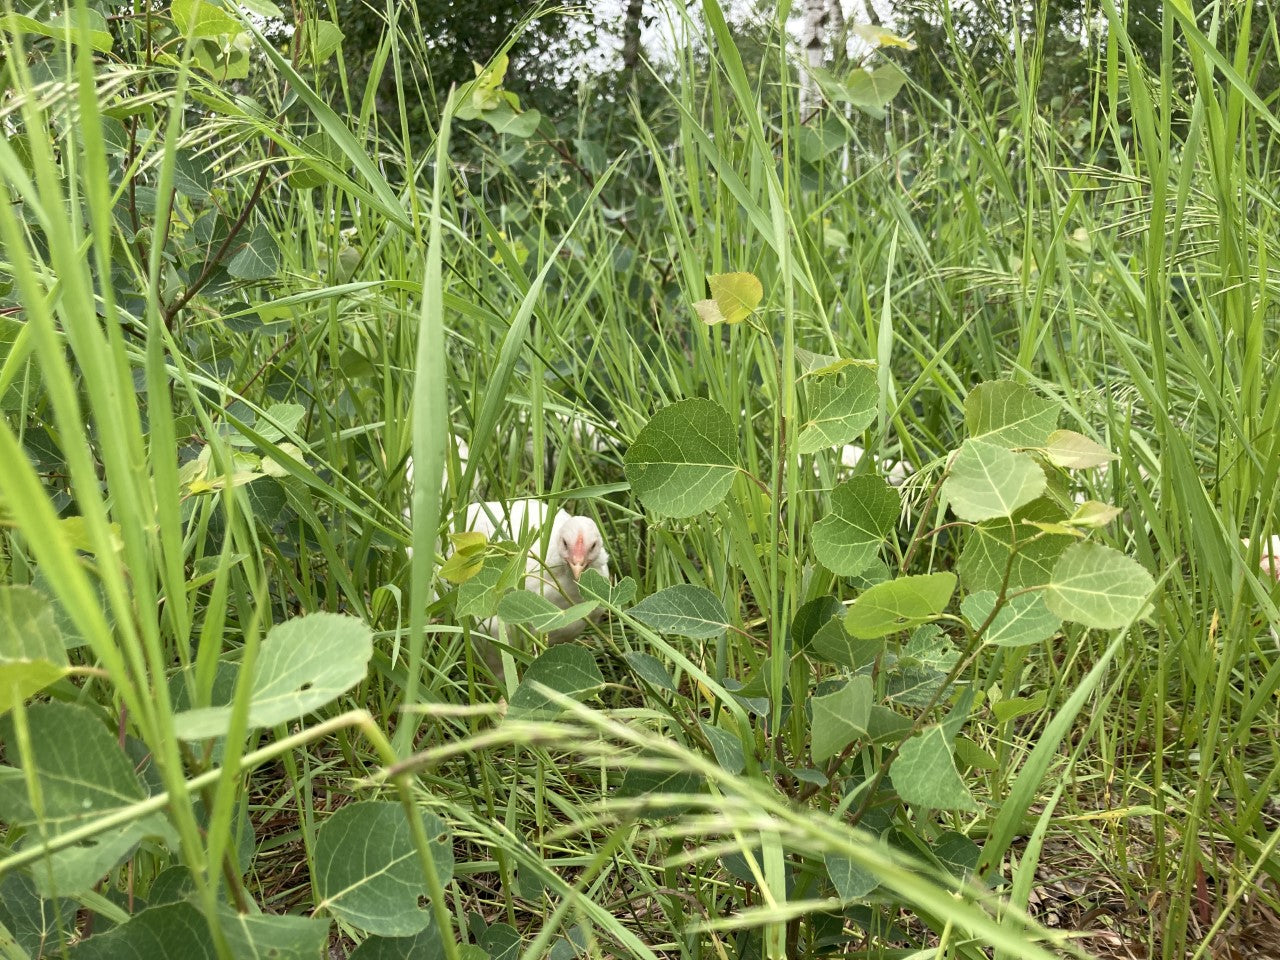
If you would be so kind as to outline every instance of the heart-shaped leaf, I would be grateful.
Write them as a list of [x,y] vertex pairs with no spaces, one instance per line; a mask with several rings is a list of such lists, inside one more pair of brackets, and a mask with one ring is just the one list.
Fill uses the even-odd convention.
[[645,598],[628,611],[629,615],[659,633],[699,639],[715,637],[723,634],[728,625],[726,611],[721,601],[705,587],[688,584],[680,584],[662,590]]
[[[99,717],[85,707],[59,702],[33,704],[26,712],[32,754],[23,757],[10,719],[0,720],[0,739],[9,762],[31,764],[31,771],[0,765],[0,820],[11,827],[30,827],[18,848],[40,841],[41,835],[54,837],[144,800],[148,794],[133,765]],[[96,834],[91,840],[53,852],[31,873],[42,896],[65,895],[88,890],[129,854],[142,839],[154,835],[176,845],[176,838],[163,814],[154,813]],[[26,784],[28,772],[41,782],[42,812],[38,815],[31,805]],[[34,829],[38,821],[43,830]]]
[[484,531],[465,531],[458,533],[449,533],[449,539],[454,550],[438,569],[438,575],[444,580],[457,584],[462,584],[474,577],[483,569],[488,538]]
[[[258,654],[249,710],[249,724],[255,727],[270,727],[305,715],[329,703],[364,679],[368,662],[372,654],[372,632],[366,624],[354,617],[328,613],[313,613],[287,621],[272,628],[264,639]],[[231,706],[219,706],[186,711],[174,717],[175,730],[182,739],[193,740],[225,735],[231,721]]]
[[562,609],[540,594],[527,590],[516,590],[504,596],[498,604],[498,615],[505,623],[525,626],[533,632],[551,632],[590,615],[599,605],[593,601],[581,603]]
[[746,319],[759,305],[763,298],[763,288],[759,279],[748,271],[712,275],[707,279],[712,298],[695,303],[695,309],[701,320],[710,325],[719,323],[736,324]]
[[[275,240],[267,226],[262,223],[255,223],[246,241],[240,245],[238,250],[227,264],[227,270],[230,275],[240,280],[258,281],[265,280],[275,276],[279,269],[280,261],[280,252]],[[204,2],[202,6],[213,6]]]
[[664,690],[673,693],[677,692],[677,687],[669,672],[662,662],[652,655],[637,651],[632,651],[624,654],[624,658],[636,675],[655,689]]
[[1072,515],[1065,522],[1068,526],[1095,529],[1105,527],[1121,514],[1121,509],[1112,505],[1106,504],[1091,500],[1087,500],[1079,505]]
[[901,509],[900,499],[896,491],[882,478],[864,475],[854,477],[836,486],[832,492],[832,506],[830,512],[814,525],[811,534],[815,553],[819,561],[834,573],[843,576],[855,576],[868,568],[885,540],[893,530]]
[[47,900],[40,896],[31,878],[22,871],[11,870],[0,881],[0,922],[23,952],[20,956],[41,957],[61,956],[60,945],[70,942],[77,926],[77,904],[70,898]]
[[1046,477],[1038,464],[1029,456],[983,440],[965,440],[953,461],[942,490],[956,516],[969,521],[981,521],[999,517],[1009,517],[1019,508],[1039,497],[1046,487]]
[[812,758],[816,765],[834,756],[855,740],[866,735],[870,710],[874,697],[872,682],[870,676],[858,676],[851,679],[833,693],[811,697],[812,717],[811,724]]
[[1025,386],[1007,381],[995,381],[980,384],[970,391],[964,406],[968,437],[1008,448],[1043,448],[1057,423],[1059,409],[1054,402],[1038,396]]
[[873,875],[857,864],[847,858],[832,854],[826,854],[823,859],[828,875],[841,901],[861,900],[875,890],[880,883]]
[[737,471],[737,435],[730,417],[720,406],[709,400],[696,398],[677,402],[658,411],[639,433],[625,454],[624,461],[626,476],[634,492],[647,509],[657,515],[678,518],[692,516],[717,504],[724,498]]
[[604,679],[591,652],[581,646],[562,644],[551,647],[529,666],[511,700],[508,715],[513,718],[527,719],[533,716],[556,715],[562,709],[537,687],[542,686],[578,701],[584,700],[604,686]]
[[[143,910],[127,922],[82,942],[70,954],[76,960],[200,960],[217,956],[204,915],[190,902],[175,902]],[[313,960],[322,953],[328,941],[329,920],[296,916],[239,914],[228,907],[218,912],[218,921],[233,957],[269,957],[281,960]]]
[[874,661],[884,649],[884,640],[879,638],[868,639],[852,637],[845,629],[843,617],[832,619],[819,628],[806,648],[809,655],[815,659],[856,670]]
[[1074,621],[1093,628],[1110,629],[1126,627],[1142,614],[1155,587],[1153,578],[1139,563],[1112,548],[1089,542],[1082,542],[1067,548],[1056,564],[1046,595],[1047,608],[1065,620]]
[[800,454],[811,454],[823,449],[847,443],[858,437],[876,417],[877,386],[874,366],[857,363],[834,374],[806,377],[806,418],[801,424],[795,447]]
[[845,629],[855,638],[871,639],[912,628],[936,617],[945,609],[955,588],[956,578],[951,572],[901,577],[873,586],[857,597],[851,605],[845,619]]
[[[404,809],[399,803],[380,801],[361,801],[344,806],[322,823],[317,831],[315,857],[316,910],[324,910],[366,932],[388,936],[410,936],[426,928],[431,916],[419,906],[419,900],[428,893]],[[442,883],[449,883],[455,862],[446,824],[433,814],[421,812],[430,845],[432,860]]]
[[444,944],[438,929],[433,923],[410,937],[398,937],[369,936],[350,955],[349,960],[445,960]]
[[904,742],[891,768],[893,787],[905,802],[918,806],[936,809],[974,811],[978,809],[967,787],[958,773],[942,727],[936,725]]
[[[1011,592],[1048,583],[1054,566],[1064,549],[1075,540],[1074,536],[1053,535],[1031,538],[1032,531],[1026,529],[1022,521],[1051,521],[1061,516],[1061,510],[1049,500],[1042,498],[1017,511],[1013,517],[1013,527],[1006,519],[981,524],[966,532],[965,545],[956,567],[968,591],[990,590],[998,593],[1008,575],[1007,590]],[[1015,535],[1017,539],[1017,549],[1011,558]]]
[[705,721],[699,720],[700,728],[709,741],[718,764],[728,772],[735,775],[742,772],[745,767],[745,755],[741,740],[737,735],[709,724]]
[[[1051,638],[1061,627],[1061,618],[1049,610],[1041,593],[1027,593],[1014,596],[1008,600],[991,621],[983,635],[983,641],[992,645],[1015,647],[1037,643]],[[987,622],[998,595],[993,591],[979,591],[966,596],[961,604],[961,612],[975,629]]]
[[1102,445],[1079,433],[1069,430],[1054,430],[1049,435],[1044,450],[1045,457],[1056,466],[1074,469],[1095,467],[1119,458]]
[[584,598],[594,600],[607,607],[619,609],[625,608],[635,597],[637,590],[636,581],[630,577],[624,577],[614,584],[610,584],[598,571],[588,568],[583,573],[579,581],[580,592]]

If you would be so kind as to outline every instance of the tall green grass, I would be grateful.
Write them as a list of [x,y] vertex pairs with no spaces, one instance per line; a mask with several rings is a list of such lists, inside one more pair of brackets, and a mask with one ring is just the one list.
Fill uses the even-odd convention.
[[[1008,60],[995,103],[980,64],[966,64],[944,101],[908,86],[883,120],[826,111],[842,148],[807,161],[794,72],[776,29],[760,63],[748,62],[714,1],[667,75],[661,110],[631,112],[629,146],[603,162],[567,138],[560,152],[443,121],[428,151],[411,148],[407,89],[386,117],[371,99],[334,109],[319,70],[260,41],[260,110],[240,108],[189,60],[104,70],[85,41],[57,46],[53,84],[26,70],[22,35],[4,34],[13,124],[54,134],[1,145],[3,274],[21,311],[0,379],[16,396],[0,435],[7,577],[49,589],[84,646],[52,697],[89,704],[145,745],[161,783],[128,817],[164,808],[179,842],[138,852],[102,889],[147,888],[165,865],[185,863],[206,918],[223,902],[305,913],[314,906],[316,830],[338,805],[398,784],[427,877],[434,876],[420,812],[439,814],[453,829],[459,866],[430,899],[450,956],[475,939],[470,914],[514,925],[534,958],[576,929],[589,956],[795,956],[819,937],[796,919],[835,911],[802,871],[790,893],[784,874],[802,857],[847,856],[883,881],[860,948],[865,956],[1051,956],[1075,950],[1024,919],[1031,894],[1065,845],[1124,894],[1126,932],[1160,957],[1204,956],[1250,904],[1275,905],[1261,878],[1280,879],[1268,803],[1277,786],[1275,600],[1257,561],[1276,514],[1274,234],[1275,109],[1249,80],[1277,47],[1250,48],[1247,20],[1270,9],[1169,6],[1158,74],[1125,39],[1123,9],[1103,0],[1088,142],[1079,148],[1037,94],[1046,65],[1035,42]],[[867,845],[836,802],[792,803],[757,776],[729,777],[711,762],[694,716],[640,690],[618,654],[660,652],[698,706],[736,708],[724,678],[764,675],[769,749],[782,758],[804,755],[804,726],[783,705],[800,683],[785,649],[795,611],[834,588],[830,573],[794,562],[839,473],[836,455],[779,456],[799,415],[795,357],[800,349],[878,361],[879,416],[864,446],[918,467],[907,496],[921,532],[939,525],[927,494],[963,433],[962,398],[980,380],[1013,377],[1060,401],[1064,424],[1099,438],[1120,456],[1089,490],[1126,511],[1111,536],[1160,577],[1153,617],[1121,637],[1075,632],[1046,648],[983,654],[971,674],[975,690],[1044,698],[1035,713],[1004,723],[984,711],[967,731],[996,764],[965,776],[993,813],[945,823],[987,844],[995,888],[953,887],[911,851]],[[616,615],[598,638],[610,683],[598,712],[575,706],[557,722],[493,725],[504,678],[491,678],[431,588],[439,528],[469,499],[543,495],[600,519],[617,574],[635,578],[642,596],[683,581],[707,586],[743,628],[710,647],[666,640]],[[247,683],[234,696],[234,729],[217,761],[176,738],[174,668],[188,666],[185,704],[209,705],[220,658],[251,666],[269,626],[318,609],[351,612],[376,630],[369,676],[327,715],[293,730],[251,731]],[[232,298],[197,293],[179,309],[161,243],[125,237],[116,211],[125,197],[103,133],[145,102],[156,106],[133,163],[151,179],[164,223],[180,156],[197,156],[237,211],[249,207],[279,242],[280,270]],[[744,464],[769,490],[741,485],[717,512],[680,523],[647,518],[625,490],[621,454],[655,409],[694,395],[714,399],[741,424]],[[752,270],[767,290],[759,331],[703,327],[691,310],[709,273]],[[714,785],[674,821],[615,793],[628,767],[650,764],[659,776],[694,768]],[[424,54],[416,38],[390,30],[374,67],[400,76]],[[956,542],[942,530],[903,563],[952,564]],[[284,474],[234,484],[242,451],[275,459]],[[180,465],[207,444],[213,466],[204,493],[182,482]],[[236,861],[236,826],[247,816],[260,835],[253,866]],[[48,436],[69,476],[40,475],[30,453]],[[22,767],[26,708],[18,704],[5,762]],[[408,454],[418,463],[412,528],[401,521]],[[717,857],[742,850],[751,881],[735,879]],[[295,190],[283,174],[306,166],[319,185]],[[301,404],[301,420],[274,422],[276,403]],[[39,860],[10,851],[0,875]],[[219,956],[233,955],[216,922],[209,924]]]

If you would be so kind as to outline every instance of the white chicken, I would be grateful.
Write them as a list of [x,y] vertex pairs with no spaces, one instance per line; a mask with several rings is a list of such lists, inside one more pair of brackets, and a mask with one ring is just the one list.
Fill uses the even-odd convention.
[[[490,540],[503,539],[524,542],[533,537],[526,563],[525,588],[541,595],[563,610],[584,600],[578,585],[579,578],[589,568],[609,580],[609,558],[598,525],[590,517],[570,515],[561,508],[550,517],[550,535],[543,535],[551,508],[540,500],[522,499],[505,504],[495,501],[469,504],[464,518],[466,531],[484,532]],[[574,639],[587,628],[586,620],[579,619],[548,633],[548,643],[559,643]],[[477,636],[475,642],[479,651],[495,674],[501,669],[500,650],[485,638]],[[482,624],[483,633],[502,640],[502,626],[496,617]],[[591,619],[599,619],[599,610]]]

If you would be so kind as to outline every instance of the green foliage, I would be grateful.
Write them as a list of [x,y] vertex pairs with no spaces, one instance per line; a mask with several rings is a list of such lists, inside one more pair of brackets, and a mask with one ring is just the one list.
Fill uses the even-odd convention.
[[979,521],[1011,516],[1021,507],[1037,499],[1045,491],[1046,479],[1043,472],[1031,458],[1023,454],[1014,453],[999,445],[971,437],[963,444],[952,462],[943,493],[956,515],[967,521]]
[[[372,650],[371,630],[356,618],[334,614],[316,613],[288,621],[272,629],[262,643],[249,693],[248,725],[256,727],[272,726],[301,717],[329,703],[363,679]],[[178,713],[174,718],[175,731],[182,739],[193,740],[222,736],[230,728],[234,707],[214,705]]]
[[[88,708],[64,703],[33,704],[18,717],[9,716],[0,722],[0,739],[12,764],[0,767],[0,820],[15,827],[40,828],[28,833],[20,848],[54,837],[113,814],[120,814],[146,798],[150,792],[102,722]],[[84,842],[52,853],[31,874],[43,898],[87,891],[106,873],[127,857],[144,838],[159,837],[172,844],[175,838],[171,826],[161,814],[154,813],[132,817]],[[32,795],[29,782],[39,783],[39,794]]]
[[[419,908],[419,898],[429,895],[408,818],[400,804],[378,801],[361,801],[343,807],[323,822],[316,834],[315,869],[318,907],[368,933],[391,937],[409,937],[425,929],[431,921],[431,914]],[[441,883],[447,882],[453,870],[454,858],[446,824],[433,815],[423,814],[422,828],[430,839],[430,855]]]
[[0,714],[5,713],[66,674],[67,670],[67,657],[62,637],[48,599],[33,588],[20,586],[0,586]]
[[553,716],[560,712],[558,702],[547,695],[542,688],[564,697],[580,700],[585,699],[598,691],[604,684],[604,678],[589,652],[577,647],[561,645],[550,648],[529,666],[511,700],[511,717],[530,718],[541,716]]
[[737,471],[736,434],[728,414],[712,401],[690,398],[668,406],[653,416],[628,447],[625,460],[627,478],[635,494],[647,508],[662,516],[688,517],[711,508],[723,499]]
[[631,616],[657,632],[698,639],[722,635],[728,625],[726,612],[721,600],[704,587],[688,584],[677,584],[643,599],[628,611]]
[[813,548],[818,560],[834,573],[844,576],[855,576],[862,573],[872,564],[882,545],[894,529],[901,509],[898,495],[885,481],[877,477],[861,476],[847,480],[832,490],[832,511],[812,527]]
[[[506,50],[511,4],[402,7],[382,40],[382,8],[291,12],[292,39],[249,25],[238,7],[192,1],[169,8],[6,17],[7,135],[0,156],[9,201],[0,207],[0,458],[0,703],[5,765],[0,771],[0,922],[30,956],[313,956],[355,938],[357,956],[655,956],[658,949],[768,956],[930,951],[1045,959],[1068,949],[1022,916],[1042,858],[1082,845],[1135,897],[1168,907],[1140,934],[1181,956],[1202,888],[1274,870],[1261,803],[1279,784],[1270,716],[1278,672],[1264,627],[1278,618],[1264,557],[1276,504],[1269,283],[1275,221],[1266,186],[1277,126],[1260,95],[1274,59],[1245,3],[1206,27],[1174,9],[1156,42],[1132,28],[1133,10],[975,10],[971,23],[856,30],[859,63],[835,54],[804,116],[779,26],[743,30],[708,2],[667,65],[583,83],[580,104],[549,89],[565,21],[548,14]],[[529,547],[456,532],[466,502],[530,497],[594,518],[603,530],[613,577],[582,574],[583,605],[563,610],[522,586]],[[515,653],[497,672],[465,646],[496,615]],[[401,470],[411,451],[420,470],[408,532]],[[577,641],[544,649],[543,634],[591,614]]]

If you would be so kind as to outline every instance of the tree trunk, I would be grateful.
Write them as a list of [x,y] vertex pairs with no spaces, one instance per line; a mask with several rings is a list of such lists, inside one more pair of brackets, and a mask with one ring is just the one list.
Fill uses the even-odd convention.
[[622,66],[625,71],[635,71],[639,66],[641,47],[643,0],[628,0],[623,27]]
[[830,38],[829,44],[834,61],[837,68],[843,65],[847,55],[847,46],[848,40],[842,0],[828,0],[829,6],[829,14],[828,19]]
[[820,96],[817,83],[811,71],[823,65],[826,53],[825,36],[829,12],[826,0],[805,0],[801,41],[808,69],[803,72],[800,87],[800,108],[803,119],[808,117],[820,106]]

